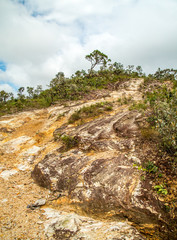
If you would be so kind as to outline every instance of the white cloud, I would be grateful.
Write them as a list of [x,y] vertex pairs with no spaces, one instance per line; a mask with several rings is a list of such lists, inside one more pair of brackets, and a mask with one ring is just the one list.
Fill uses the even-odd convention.
[[14,88],[13,90],[13,86],[12,88],[9,84],[0,84],[0,91],[5,90],[3,91],[15,93]]
[[97,48],[107,54],[114,61],[122,62],[125,66],[129,64],[142,65],[146,72],[155,70],[159,67],[175,67],[177,64],[177,14],[177,4],[176,0],[109,0],[92,0],[88,1],[82,0],[66,0],[62,1],[54,0],[26,0],[24,5],[20,4],[18,0],[0,0],[0,29],[1,33],[0,44],[0,61],[7,62],[7,68],[6,72],[0,73],[0,83],[9,82],[18,87],[23,86],[35,86],[41,84],[45,87],[58,71],[64,71],[67,77],[79,69],[89,69],[89,63],[84,59],[85,55]]

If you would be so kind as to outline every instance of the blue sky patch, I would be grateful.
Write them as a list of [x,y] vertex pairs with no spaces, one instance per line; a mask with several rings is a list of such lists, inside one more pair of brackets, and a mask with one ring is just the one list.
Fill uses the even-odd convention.
[[25,5],[26,0],[18,0],[19,3]]
[[42,14],[36,11],[35,10],[32,14],[33,17],[37,17],[42,15]]
[[49,12],[50,11],[45,11],[41,12],[37,11],[33,11],[31,15],[33,17],[42,17],[48,14]]
[[15,84],[8,81],[9,82],[5,81],[7,82],[3,81],[0,80],[0,85],[7,84],[10,86],[16,91],[18,90],[18,88]]
[[5,72],[7,68],[6,63],[2,61],[0,61],[0,70]]

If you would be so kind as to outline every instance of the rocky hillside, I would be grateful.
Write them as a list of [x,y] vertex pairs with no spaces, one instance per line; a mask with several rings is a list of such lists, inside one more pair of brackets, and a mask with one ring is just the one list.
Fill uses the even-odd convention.
[[[142,111],[130,110],[131,101],[141,101],[143,96],[140,87],[143,83],[143,79],[139,78],[125,81],[115,87],[115,90],[100,91],[98,96],[78,101],[55,105],[46,109],[29,111],[1,117],[0,122],[0,151],[1,155],[0,170],[0,201],[1,221],[0,239],[66,239],[107,240],[130,239],[134,240],[147,239],[176,239],[176,232],[174,224],[175,218],[175,211],[176,177],[165,179],[168,186],[168,194],[166,189],[156,177],[158,170],[157,164],[161,161],[166,162],[166,153],[160,155],[156,140],[152,138],[150,141],[143,129],[147,129],[148,124],[146,120],[147,116]],[[174,207],[168,212],[167,198],[173,203]]]

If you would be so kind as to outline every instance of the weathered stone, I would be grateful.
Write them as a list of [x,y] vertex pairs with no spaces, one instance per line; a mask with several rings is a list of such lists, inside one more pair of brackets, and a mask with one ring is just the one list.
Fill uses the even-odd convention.
[[140,179],[140,172],[135,168],[133,168],[133,160],[128,159],[123,154],[113,158],[107,158],[92,160],[83,154],[80,155],[74,154],[69,157],[64,157],[57,155],[47,155],[44,160],[35,166],[32,176],[39,185],[46,187],[52,190],[67,193],[69,198],[76,202],[85,210],[89,208],[91,212],[106,212],[114,210],[117,215],[123,216],[138,222],[143,223],[158,222],[158,218],[162,217],[163,214],[157,201],[150,192],[151,186],[147,183],[142,186]]
[[39,199],[33,204],[37,206],[42,206],[46,204],[46,199]]
[[33,210],[38,207],[42,206],[46,204],[46,200],[44,199],[38,199],[36,202],[28,205],[27,208],[29,208]]
[[[37,164],[32,172],[32,176],[38,184],[51,190],[66,193],[70,199],[86,211],[89,209],[90,212],[105,212],[114,211],[116,215],[122,218],[127,218],[139,223],[157,223],[164,220],[164,214],[157,199],[153,196],[152,187],[147,181],[142,182],[140,179],[141,172],[132,166],[137,158],[140,165],[143,160],[136,157],[137,153],[134,154],[136,140],[139,136],[140,132],[140,122],[142,122],[142,117],[140,113],[136,111],[129,111],[125,110],[118,113],[113,116],[107,116],[103,118],[97,119],[90,122],[74,128],[62,127],[55,132],[60,133],[64,130],[66,134],[79,137],[80,138],[79,149],[86,150],[93,150],[102,154],[94,157],[90,156],[78,150],[70,151],[63,155],[55,153],[47,155],[44,160]],[[112,154],[113,149],[116,154]]]
[[3,128],[0,128],[0,132],[7,133],[11,133],[15,130],[5,127],[1,127]]
[[18,171],[16,169],[13,169],[9,170],[5,170],[1,172],[0,177],[6,179],[6,180],[11,176],[17,173]]
[[[135,228],[124,222],[105,222],[97,221],[91,218],[78,216],[77,214],[66,214],[68,213],[54,211],[55,210],[46,209],[46,216],[49,212],[49,219],[46,223],[46,236],[51,239],[66,240],[77,240],[75,239],[95,240],[99,239],[106,240],[117,240],[115,239],[124,240],[141,240],[145,239]],[[53,211],[53,217],[52,216]]]
[[[170,171],[165,163],[157,164],[162,158],[158,158],[156,143],[143,139],[140,135],[144,122],[138,111],[128,111],[129,105],[121,105],[116,101],[119,99],[132,97],[133,100],[142,100],[142,93],[136,90],[143,80],[139,79],[127,81],[125,85],[120,86],[119,91],[108,91],[109,96],[104,95],[105,99],[94,99],[90,102],[86,99],[75,102],[67,102],[67,105],[50,106],[47,110],[34,110],[0,118],[1,130],[0,137],[1,141],[0,146],[1,164],[0,168],[1,192],[2,203],[0,209],[2,217],[2,239],[72,239],[78,240],[89,239],[97,240],[144,239],[136,230],[155,239],[168,240],[177,239],[174,225],[176,218],[172,219],[175,214],[175,202],[171,201],[175,196],[176,184]],[[71,114],[85,106],[89,106],[102,101],[114,101],[113,108],[110,112],[96,119],[85,119],[89,122],[77,127],[73,124],[68,125],[68,120]],[[61,153],[61,144],[53,141],[50,134],[57,128],[53,135],[58,137],[59,141],[61,135],[67,135],[79,138],[79,145],[73,147],[72,151],[67,149]],[[68,213],[61,212],[57,215],[52,214],[46,217],[41,215],[46,210],[46,206],[42,208],[32,212],[38,206],[35,197],[46,198],[47,203],[54,209],[66,210]],[[152,174],[141,170],[150,160],[160,168],[159,172],[169,170],[168,177],[157,178],[158,173]],[[158,195],[151,184],[159,184],[166,179],[167,196]],[[38,163],[32,174],[34,179],[41,185],[54,191],[42,189],[29,178],[29,164]],[[164,227],[169,214],[163,212],[163,205],[170,209],[171,219],[168,228]],[[5,224],[12,220],[18,225],[7,230]],[[91,216],[95,219],[80,217],[72,212],[81,213],[85,216]],[[46,231],[46,238],[44,234],[42,221],[44,222]],[[163,201],[161,207],[157,198]],[[25,210],[27,203],[33,203]],[[170,201],[167,206],[165,200]],[[59,120],[60,115],[65,115]],[[170,182],[174,183],[173,189]],[[32,232],[30,226],[34,226]],[[25,170],[16,172],[18,169]],[[48,154],[44,159],[44,154]]]
[[118,136],[125,137],[133,137],[139,135],[139,123],[141,119],[141,114],[136,111],[132,111],[125,115],[115,123],[114,122],[113,128],[117,134]]
[[5,143],[0,144],[0,146],[5,152],[9,153],[17,151],[20,149],[20,146],[30,141],[31,140],[32,142],[32,138],[28,136],[20,136],[20,137],[12,139],[13,140],[8,141]]
[[[134,138],[140,134],[140,130],[139,126],[142,119],[141,114],[136,111],[121,111],[121,112],[112,116],[107,116],[103,118],[91,121],[75,128],[67,128],[66,125],[59,128],[54,131],[54,137],[57,141],[61,135],[68,135],[75,136],[79,138],[79,148],[85,151],[86,150],[104,151],[112,149],[127,148],[131,148],[130,140],[127,147],[128,139],[117,139],[117,136],[121,137],[130,138]],[[111,139],[110,141],[107,139]]]

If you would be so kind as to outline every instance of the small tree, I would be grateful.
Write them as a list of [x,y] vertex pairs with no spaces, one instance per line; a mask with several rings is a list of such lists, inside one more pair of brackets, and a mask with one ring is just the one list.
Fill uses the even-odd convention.
[[34,88],[32,87],[27,87],[27,91],[30,99],[32,99],[34,96]]
[[38,96],[41,94],[42,90],[42,85],[37,85],[37,87],[34,91],[34,98],[40,97]]
[[24,87],[20,87],[18,90],[18,93],[17,94],[20,100],[24,99],[25,97],[25,95],[23,93],[25,89]]
[[11,91],[8,95],[9,95],[9,99],[12,100],[14,100],[14,95]]
[[138,76],[142,77],[143,75],[143,71],[141,66],[137,66],[136,69],[136,70],[138,74]]
[[107,63],[111,61],[108,57],[108,56],[104,54],[98,50],[94,50],[93,52],[88,55],[85,56],[86,59],[91,62],[91,66],[89,75],[91,75],[96,65],[103,65],[101,66],[106,67]]
[[1,91],[0,92],[0,102],[6,102],[7,98],[8,100],[9,94],[3,90]]
[[133,73],[134,67],[134,65],[128,65],[126,71],[128,75],[129,73],[129,75]]
[[114,72],[117,74],[123,73],[124,71],[124,69],[123,64],[115,62],[114,61],[113,68]]
[[65,82],[65,77],[63,72],[59,72],[56,74],[56,78],[52,79],[50,82],[50,83],[49,87],[54,89],[58,90],[58,87]]

